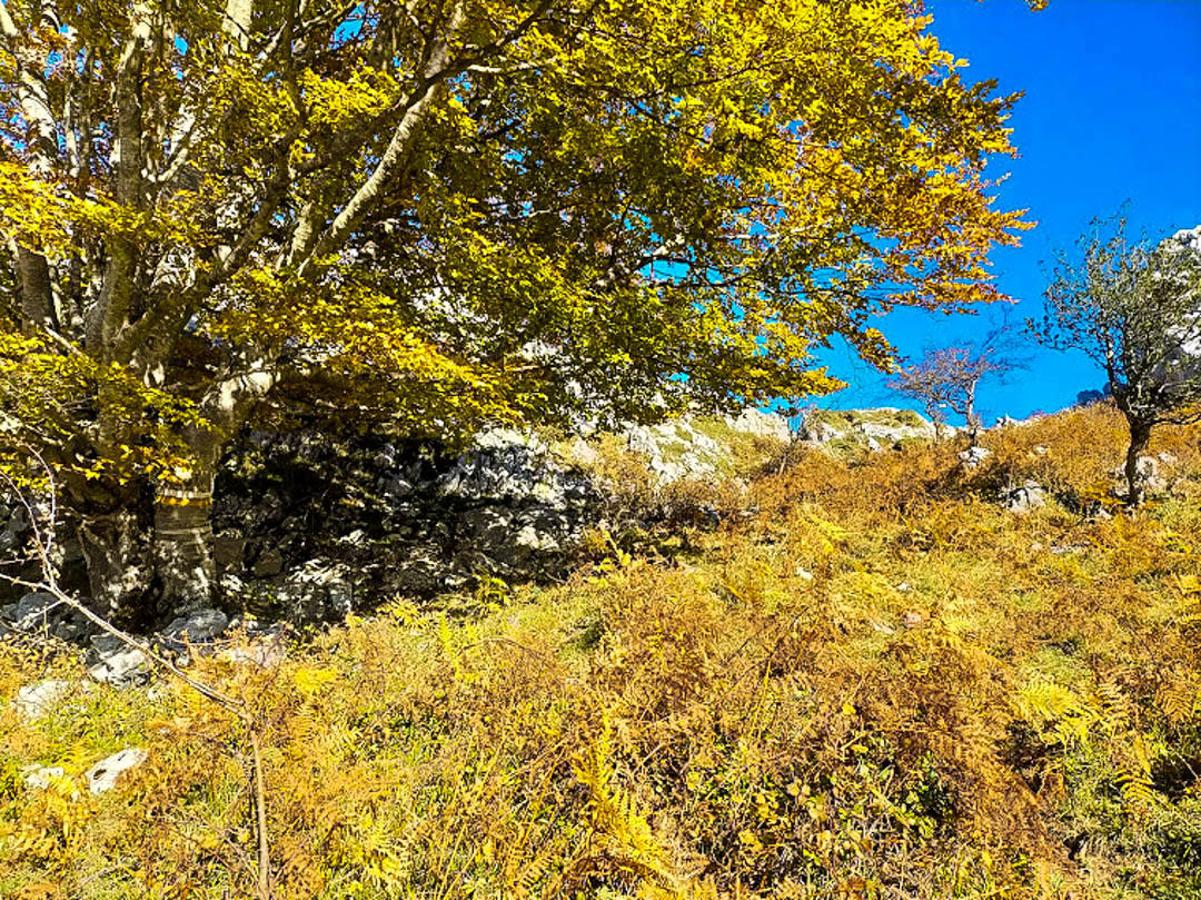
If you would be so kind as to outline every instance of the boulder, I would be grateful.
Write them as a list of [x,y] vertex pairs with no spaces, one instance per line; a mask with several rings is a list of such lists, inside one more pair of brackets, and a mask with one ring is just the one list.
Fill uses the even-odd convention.
[[13,609],[13,616],[14,624],[21,630],[33,630],[52,621],[52,617],[56,611],[62,607],[61,601],[52,594],[44,592],[34,592],[23,595]]
[[59,679],[47,679],[19,688],[15,701],[16,708],[21,717],[29,721],[40,718],[55,707],[71,690],[71,682]]
[[198,645],[210,643],[225,632],[229,625],[228,616],[222,611],[212,608],[202,608],[178,617],[170,622],[158,635],[160,641],[171,650],[182,651],[187,644]]
[[417,597],[465,587],[481,572],[516,580],[560,574],[585,528],[598,519],[599,493],[588,474],[551,450],[539,436],[507,428],[493,428],[480,433],[459,453],[430,443],[396,441],[375,437],[253,432],[230,458],[218,480],[213,524],[225,547],[220,584],[229,605],[248,609],[263,618],[286,617],[299,624],[341,618],[361,596],[372,599],[399,593]]
[[126,748],[100,761],[87,770],[85,777],[92,794],[97,795],[112,789],[122,774],[142,764],[148,757],[147,751],[136,748]]
[[117,638],[107,634],[92,636],[92,650],[89,655],[88,673],[95,681],[118,688],[127,688],[148,682],[150,675],[149,660],[144,652],[131,646]]
[[973,446],[957,454],[958,458],[965,469],[974,469],[978,467],[987,459],[992,456],[992,451],[982,446]]
[[1047,494],[1045,489],[1035,481],[1029,480],[1022,485],[1005,492],[1002,499],[1005,508],[1012,512],[1019,513],[1025,513],[1045,506],[1047,502]]

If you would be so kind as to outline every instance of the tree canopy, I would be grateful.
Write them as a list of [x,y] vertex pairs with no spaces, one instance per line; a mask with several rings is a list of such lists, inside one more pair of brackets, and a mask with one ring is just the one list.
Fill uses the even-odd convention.
[[1183,231],[1157,243],[1129,236],[1124,218],[1096,222],[1091,232],[1080,238],[1078,255],[1062,252],[1046,292],[1044,318],[1030,323],[1036,337],[1051,347],[1083,351],[1106,373],[1108,393],[1126,417],[1132,434],[1125,467],[1132,502],[1140,501],[1138,457],[1147,446],[1152,428],[1163,423],[1184,424],[1201,420],[1201,228]]
[[1005,120],[1014,98],[962,79],[963,62],[941,47],[920,4],[903,0],[790,0],[767,4],[698,0],[414,0],[404,3],[255,0],[56,4],[50,0],[4,0],[0,17],[0,373],[10,431],[46,455],[70,492],[105,510],[129,508],[135,482],[201,498],[223,446],[253,414],[322,407],[337,414],[368,410],[413,433],[447,437],[491,420],[654,417],[694,401],[716,407],[827,392],[839,384],[811,360],[811,349],[841,335],[871,361],[884,364],[892,350],[868,317],[899,304],[952,310],[998,297],[986,267],[991,246],[1015,242],[1022,213],[996,209],[985,167],[990,155],[1012,152]]

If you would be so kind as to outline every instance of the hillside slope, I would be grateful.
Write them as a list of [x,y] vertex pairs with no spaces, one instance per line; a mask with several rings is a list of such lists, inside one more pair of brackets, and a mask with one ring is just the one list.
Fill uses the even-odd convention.
[[[1201,897],[1201,431],[1165,430],[1154,447],[1160,496],[1137,514],[1122,512],[1111,493],[1123,440],[1119,417],[1100,405],[989,433],[988,450],[963,463],[957,446],[912,442],[883,453],[803,451],[772,467],[738,495],[756,513],[707,531],[684,527],[630,544],[597,536],[609,553],[559,586],[514,588],[487,580],[477,592],[421,607],[402,599],[280,652],[244,637],[188,670],[246,705],[253,728],[174,680],[123,690],[83,683],[77,654],[9,638],[0,656],[0,897],[253,897],[252,745],[260,744],[274,889],[278,897]],[[146,753],[108,789],[93,794],[96,763],[123,749]],[[37,703],[30,685],[52,684],[53,702]]]

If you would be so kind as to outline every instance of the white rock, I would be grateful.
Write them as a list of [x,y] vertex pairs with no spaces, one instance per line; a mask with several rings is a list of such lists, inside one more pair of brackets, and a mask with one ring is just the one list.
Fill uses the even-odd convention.
[[728,451],[715,440],[696,429],[688,417],[651,426],[631,425],[625,431],[628,449],[649,456],[649,467],[655,475],[659,486],[686,479],[706,478],[715,474],[723,462],[728,461]]
[[104,759],[92,766],[85,774],[91,794],[99,794],[107,791],[115,786],[120,775],[144,762],[148,755],[146,751],[135,748],[126,748]]
[[725,421],[730,428],[736,431],[779,440],[783,443],[789,443],[792,438],[792,432],[786,419],[778,414],[768,413],[749,406],[736,416],[727,416]]
[[[1161,472],[1161,459],[1145,455],[1138,457],[1136,464],[1138,475],[1145,490],[1152,493],[1161,493],[1169,488],[1168,482]],[[1113,470],[1112,476],[1119,484],[1123,484],[1126,478],[1124,466],[1119,466]]]
[[51,767],[37,766],[29,766],[23,772],[23,782],[26,788],[32,790],[44,790],[48,788],[53,780],[64,777],[66,771],[61,767],[55,766]]
[[1026,481],[1023,485],[1007,492],[1003,497],[1004,505],[1009,511],[1017,513],[1025,513],[1045,506],[1047,501],[1045,489],[1035,481]]
[[110,635],[97,635],[92,638],[94,663],[88,669],[89,674],[95,681],[117,687],[127,687],[149,680],[149,660],[143,652]]
[[984,447],[979,446],[975,446],[960,452],[958,457],[965,467],[970,469],[975,468],[980,465],[983,461],[992,455],[991,451]]
[[245,647],[233,647],[222,650],[216,655],[218,660],[234,665],[253,665],[263,669],[273,669],[279,666],[286,657],[286,650],[280,642],[272,640],[256,641]]
[[20,715],[27,720],[33,720],[41,717],[47,712],[60,700],[71,691],[71,682],[59,679],[48,679],[33,684],[21,687],[17,693],[15,704]]

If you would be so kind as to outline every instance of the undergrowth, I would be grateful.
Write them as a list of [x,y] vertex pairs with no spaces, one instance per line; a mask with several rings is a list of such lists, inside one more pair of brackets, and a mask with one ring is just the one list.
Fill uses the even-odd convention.
[[[193,671],[259,710],[274,881],[278,897],[922,897],[1193,897],[1201,895],[1201,520],[1199,432],[1166,431],[1153,451],[1172,454],[1169,492],[1135,514],[1115,508],[1110,471],[1121,457],[1121,433],[1112,411],[1099,406],[988,434],[988,464],[965,472],[950,446],[911,446],[852,464],[808,451],[744,489],[755,517],[691,537],[693,551],[669,561],[616,551],[560,587],[495,590],[465,615],[394,601],[370,618],[352,618],[267,669],[216,657],[197,660]],[[28,722],[9,702],[0,708],[0,897],[237,897],[251,895],[253,842],[244,725],[183,687],[159,681],[145,689],[77,688],[44,717]],[[11,642],[0,648],[0,697],[42,677],[79,681],[82,670],[71,652]],[[148,749],[150,758],[108,793],[91,797],[79,777],[97,759],[128,745]],[[998,490],[1034,478],[1061,499],[1019,516],[995,502]],[[65,770],[42,791],[26,787],[23,772],[33,763]]]

